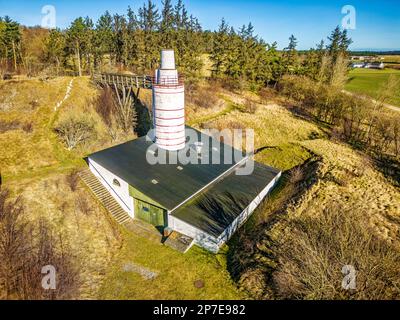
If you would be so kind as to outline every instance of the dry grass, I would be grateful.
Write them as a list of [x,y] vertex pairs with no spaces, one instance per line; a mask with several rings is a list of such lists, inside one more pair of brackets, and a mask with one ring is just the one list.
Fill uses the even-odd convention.
[[[46,82],[35,80],[1,83],[0,98],[0,123],[18,123],[18,125],[0,135],[0,149],[4,152],[0,152],[0,167],[5,180],[51,172],[55,170],[68,170],[80,165],[84,167],[83,157],[90,153],[109,146],[113,143],[125,141],[134,137],[134,135],[120,135],[116,142],[112,142],[108,134],[106,126],[96,112],[94,105],[99,92],[90,82],[89,78],[76,78],[70,96],[56,112],[55,107],[65,96],[66,89],[71,79],[67,77],[61,77]],[[90,118],[95,124],[97,139],[81,146],[72,152],[67,151],[65,147],[59,140],[54,130],[55,123],[61,119],[67,118],[72,115],[84,115]]]
[[[14,195],[21,195],[24,199],[30,221],[34,223],[43,218],[49,221],[50,229],[67,241],[74,256],[74,263],[79,272],[81,286],[76,298],[87,299],[99,298],[126,299],[162,298],[167,299],[191,298],[196,299],[237,299],[242,297],[230,279],[227,271],[219,263],[216,257],[200,249],[187,255],[180,254],[140,235],[121,231],[105,213],[101,206],[92,198],[87,189],[77,182],[75,170],[85,165],[82,159],[84,155],[119,142],[111,142],[107,129],[94,107],[97,96],[97,89],[92,86],[87,78],[76,78],[71,95],[57,112],[53,112],[57,101],[62,99],[70,79],[63,78],[45,83],[34,81],[11,84],[9,88],[24,97],[36,87],[40,97],[47,91],[52,93],[58,90],[59,94],[38,103],[26,116],[33,121],[35,128],[31,137],[20,129],[8,131],[0,136],[4,153],[0,153],[0,162],[4,185],[12,190]],[[58,120],[71,114],[86,114],[92,118],[96,125],[97,139],[93,144],[83,146],[69,153],[54,134],[53,129]],[[123,271],[123,267],[127,262],[159,271],[160,277],[150,282]],[[21,119],[18,115],[24,109],[19,106],[21,100],[15,101],[12,95],[5,93],[4,101],[11,101],[12,108],[2,113],[1,118],[6,120]],[[140,97],[145,103],[149,96],[147,91],[142,91]],[[200,279],[205,284],[203,288],[196,288],[194,283]],[[124,135],[121,139],[128,140],[135,136]],[[26,153],[31,147],[33,153]],[[10,141],[17,143],[10,145]]]
[[[313,197],[318,197],[317,207],[329,206],[329,203],[336,203],[351,204],[354,209],[360,212],[369,212],[364,215],[369,219],[377,234],[389,241],[396,241],[400,230],[400,225],[395,222],[400,216],[400,194],[398,190],[387,181],[383,175],[379,173],[371,166],[365,157],[355,152],[349,147],[328,141],[324,140],[304,141],[303,145],[317,154],[324,156],[325,164],[320,174],[322,178],[315,195]],[[295,210],[300,214],[305,211],[317,214],[318,210],[311,210],[310,198]],[[345,179],[345,187],[336,181]]]
[[[400,257],[399,237],[400,231],[400,192],[372,167],[365,157],[346,146],[322,139],[304,141],[300,143],[314,154],[321,156],[322,161],[314,178],[319,180],[298,200],[293,203],[290,186],[299,184],[298,180],[305,173],[293,171],[287,186],[278,196],[274,196],[256,215],[264,225],[255,236],[254,231],[246,238],[256,250],[242,259],[246,261],[257,261],[257,267],[246,268],[240,273],[241,285],[257,298],[332,299],[388,299],[399,298],[399,278],[397,267]],[[341,272],[344,265],[353,265],[358,273],[358,289],[350,292],[342,290],[341,283],[344,276]],[[251,290],[254,273],[260,278],[260,271],[263,275],[263,282]],[[282,212],[275,208],[282,208],[283,202],[290,205]],[[300,179],[301,190],[306,190]]]
[[[352,206],[343,207],[332,203],[330,207],[320,207],[318,218],[307,215],[296,218],[289,218],[288,225],[291,232],[281,239],[278,251],[279,261],[279,266],[273,274],[273,285],[276,289],[278,298],[307,299],[400,299],[400,280],[398,276],[398,266],[400,262],[400,255],[399,248],[382,239],[378,238],[364,217],[372,212],[355,210]],[[356,272],[355,289],[351,290],[343,290],[342,283],[344,276],[341,269],[345,266],[352,266]]]
[[[0,107],[4,111],[0,117],[4,121],[32,121],[33,131],[29,133],[19,128],[0,134],[0,147],[5,151],[0,154],[0,164],[5,183],[15,195],[22,194],[33,221],[45,217],[57,232],[62,234],[76,255],[76,263],[81,269],[82,286],[80,290],[80,298],[135,299],[235,299],[246,297],[237,290],[226,269],[227,264],[225,253],[215,256],[196,248],[184,256],[137,234],[120,232],[106,218],[103,211],[81,185],[75,186],[73,179],[67,177],[72,170],[84,165],[81,157],[85,154],[113,144],[105,126],[93,105],[98,92],[85,77],[76,79],[72,95],[54,116],[54,105],[63,97],[69,79],[62,78],[43,83],[38,81],[4,85],[7,90],[0,90]],[[368,250],[368,257],[363,256],[356,266],[360,272],[369,272],[371,263],[380,260],[386,264],[381,269],[385,274],[380,277],[374,273],[374,288],[388,288],[399,279],[392,276],[393,260],[397,253],[400,225],[400,193],[360,154],[345,145],[326,140],[322,131],[316,125],[297,118],[284,108],[276,104],[261,105],[261,99],[249,93],[239,96],[222,90],[217,92],[219,104],[211,108],[188,106],[187,116],[191,123],[199,127],[206,126],[216,128],[253,128],[256,136],[255,147],[260,150],[255,159],[285,171],[296,167],[313,157],[321,157],[321,164],[316,174],[294,169],[288,181],[289,186],[301,186],[294,188],[279,187],[255,216],[256,225],[252,220],[246,227],[255,238],[242,237],[243,252],[236,250],[232,242],[230,250],[250,263],[251,267],[243,269],[238,277],[238,284],[255,298],[282,298],[286,297],[317,298],[332,297],[331,292],[314,289],[295,294],[281,283],[289,273],[295,290],[303,271],[295,262],[304,260],[301,244],[305,236],[329,226],[329,216],[324,216],[322,208],[343,207],[343,221],[353,228],[366,230],[385,251]],[[52,132],[55,121],[68,113],[89,113],[96,123],[97,141],[72,153],[67,152]],[[340,264],[349,261],[353,263],[351,251],[346,251],[345,260],[324,269],[336,275],[329,278],[327,284],[341,294],[337,278],[341,273],[337,269]],[[124,272],[124,266],[132,263],[158,273],[158,277],[150,281],[137,274]],[[299,247],[292,251],[293,256],[279,255],[279,249],[284,249],[281,239],[287,239],[296,233],[293,244]],[[336,247],[330,252],[317,247],[316,255],[322,262],[340,253]],[[248,98],[257,104],[255,113],[246,113],[242,107]],[[300,191],[302,195],[295,203],[286,196]],[[297,232],[302,222],[310,228],[306,233]],[[355,210],[362,218],[362,224],[351,218]],[[311,269],[306,270],[311,283],[317,283]],[[305,176],[317,183],[310,185],[303,185]],[[196,288],[194,282],[204,281],[204,288]],[[149,99],[148,92],[142,92],[141,99]],[[388,255],[387,244],[396,250]],[[333,232],[330,228],[325,234],[328,240]],[[344,224],[338,223],[334,228],[339,228]],[[360,281],[366,276],[360,273]],[[29,98],[30,93],[36,102]]]
[[[393,298],[398,292],[398,275],[394,266],[398,263],[400,224],[400,193],[387,179],[372,166],[367,158],[346,145],[325,139],[325,135],[317,126],[296,117],[284,108],[274,104],[260,106],[254,115],[234,110],[207,123],[208,127],[223,129],[237,124],[245,128],[255,129],[256,147],[263,150],[256,155],[256,160],[284,170],[288,170],[300,165],[312,157],[321,157],[322,161],[320,168],[310,179],[319,181],[307,191],[302,181],[304,174],[300,169],[295,169],[287,182],[288,186],[298,185],[307,192],[294,204],[288,196],[296,190],[279,188],[265,203],[244,230],[251,229],[249,233],[238,240],[240,244],[236,250],[235,240],[230,245],[235,253],[235,263],[239,260],[248,266],[237,277],[240,287],[256,298],[349,298],[341,289],[342,273],[338,266],[348,258],[351,253],[334,265],[335,277],[331,268],[318,265],[319,270],[325,270],[327,274],[321,273],[314,277],[311,269],[307,269],[307,281],[329,287],[325,290],[315,287],[300,294],[295,293],[295,284],[303,283],[302,262],[306,257],[302,245],[304,240],[289,221],[293,220],[306,223],[313,229],[313,218],[316,227],[327,228],[327,233],[332,235],[332,240],[348,248],[352,244],[357,244],[357,235],[369,236],[359,243],[354,252],[362,253],[366,241],[372,244],[356,265],[360,273],[360,286],[365,285],[366,274],[375,266],[381,273],[372,272],[369,286],[370,294],[364,291],[354,293],[350,297],[372,299],[379,297]],[[324,209],[335,205],[343,209],[344,224],[335,227],[339,233],[347,228],[353,228],[354,237],[349,238],[349,243],[335,238],[328,220],[324,218]],[[279,250],[284,248],[281,239],[289,239],[293,234],[291,246],[298,245],[300,250],[285,251],[294,255],[279,269],[279,260],[283,263],[284,255],[280,256]],[[330,252],[320,247],[314,255],[320,259],[332,259],[340,253],[335,246]],[[285,272],[290,273],[292,283],[286,283]],[[230,96],[231,100],[243,103],[243,99]],[[326,277],[325,285],[320,281],[319,277]],[[281,208],[288,203],[289,207],[282,212]],[[263,228],[254,227],[265,224]],[[238,253],[246,251],[244,255]]]
[[92,198],[82,184],[78,185],[75,192],[70,191],[70,187],[67,181],[67,175],[54,174],[42,179],[25,179],[8,185],[14,193],[22,196],[26,209],[27,218],[33,223],[43,219],[49,222],[51,228],[69,247],[74,257],[74,264],[79,273],[81,285],[78,298],[85,299],[95,298],[115,252],[120,248],[119,234],[107,219],[104,211]]

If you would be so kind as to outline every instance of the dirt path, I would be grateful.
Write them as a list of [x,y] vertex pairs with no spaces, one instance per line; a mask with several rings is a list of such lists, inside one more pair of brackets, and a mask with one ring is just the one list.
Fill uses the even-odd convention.
[[[378,103],[378,101],[374,99],[367,96],[355,93],[350,92],[345,90],[342,91],[342,92],[348,95],[364,98],[363,99],[371,100],[370,101],[376,104]],[[391,110],[396,112],[400,112],[400,107],[399,107],[389,104],[384,103],[383,106]]]
[[74,79],[71,79],[71,80],[68,85],[67,88],[64,98],[56,104],[55,111],[57,111],[62,105],[70,96],[73,86]]

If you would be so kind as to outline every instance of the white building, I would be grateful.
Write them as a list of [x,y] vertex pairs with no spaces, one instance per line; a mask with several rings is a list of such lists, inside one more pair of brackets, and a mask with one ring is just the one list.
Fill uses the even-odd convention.
[[[276,184],[281,175],[280,171],[258,163],[254,163],[254,170],[247,175],[236,175],[242,167],[253,163],[249,156],[237,150],[229,148],[218,140],[185,126],[184,111],[184,86],[176,71],[173,52],[169,50],[162,51],[161,68],[157,70],[153,88],[153,112],[154,134],[151,138],[145,137],[90,155],[88,160],[90,169],[132,219],[140,219],[162,230],[166,228],[189,238],[191,243],[201,246],[212,252],[218,252],[219,249],[248,218]],[[154,157],[153,143],[171,159],[177,158],[178,152],[196,152],[204,164],[175,162],[171,161],[166,164],[153,164],[149,162],[149,155]],[[187,138],[188,130],[196,133],[198,140],[203,144],[188,143]],[[232,154],[226,152],[232,149]],[[220,161],[215,161],[216,156]]]

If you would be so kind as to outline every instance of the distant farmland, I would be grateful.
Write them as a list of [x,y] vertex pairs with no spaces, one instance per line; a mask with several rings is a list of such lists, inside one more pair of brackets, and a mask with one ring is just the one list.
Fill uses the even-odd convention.
[[[367,69],[355,69],[350,72],[349,76],[349,80],[346,86],[346,90],[357,93],[368,95],[374,98],[378,98],[379,89],[384,86],[390,75],[395,74],[400,80],[400,70],[390,69],[381,70]],[[389,102],[397,106],[400,106],[400,86],[394,96],[394,98]]]

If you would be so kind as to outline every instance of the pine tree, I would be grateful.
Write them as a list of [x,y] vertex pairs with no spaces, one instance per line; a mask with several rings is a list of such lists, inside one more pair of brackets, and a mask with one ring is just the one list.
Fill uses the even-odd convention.
[[161,46],[165,48],[172,48],[174,45],[174,27],[175,19],[174,10],[170,0],[165,0],[165,2],[163,2],[162,17],[161,24],[160,23],[161,41]]
[[51,62],[56,64],[57,74],[59,74],[61,66],[64,56],[64,49],[66,45],[66,41],[64,33],[58,29],[54,29],[50,31],[45,42],[45,49],[46,55],[47,60]]
[[341,33],[339,48],[341,53],[345,55],[349,49],[349,46],[353,43],[352,38],[351,40],[348,36],[348,33],[346,29]]
[[98,20],[96,25],[95,42],[95,48],[97,48],[98,56],[101,63],[106,55],[109,60],[109,64],[112,64],[115,47],[114,46],[113,20],[113,18],[107,10]]
[[67,31],[67,51],[72,52],[75,56],[75,61],[79,76],[82,76],[82,57],[90,55],[91,28],[93,24],[90,19],[85,19],[81,17],[73,21],[70,27]]
[[288,47],[284,49],[284,60],[283,58],[285,72],[291,74],[296,74],[298,71],[298,54],[296,49],[297,47],[297,40],[294,35],[291,35],[289,39],[289,43]]
[[331,42],[327,45],[327,49],[332,59],[333,63],[335,63],[338,55],[341,51],[342,41],[342,33],[338,25],[332,32],[328,39]]
[[230,38],[228,33],[229,31],[229,26],[223,18],[217,32],[214,34],[213,49],[211,53],[211,59],[213,63],[213,71],[216,76],[220,76],[224,73],[227,62],[228,48],[229,40]]
[[149,72],[152,72],[156,67],[159,60],[159,41],[158,32],[160,24],[160,15],[158,10],[155,4],[150,0],[148,0],[147,5],[145,3],[139,12],[140,18],[142,25],[144,33],[145,46],[144,51],[144,69]]
[[21,36],[20,25],[15,21],[13,21],[9,16],[5,16],[3,20],[3,40],[5,53],[5,57],[7,61],[12,60],[13,62],[13,68],[16,72],[19,58],[20,54],[19,49],[20,48]]

